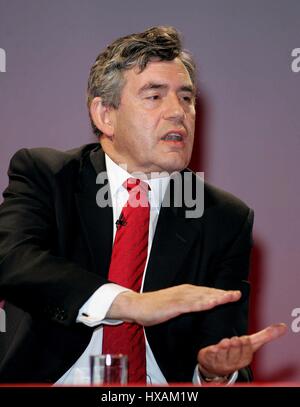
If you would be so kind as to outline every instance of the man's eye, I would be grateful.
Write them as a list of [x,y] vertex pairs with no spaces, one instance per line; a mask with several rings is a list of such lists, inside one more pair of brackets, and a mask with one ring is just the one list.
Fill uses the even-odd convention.
[[192,97],[188,96],[183,96],[183,100],[186,102],[191,103],[192,101]]
[[158,95],[152,95],[150,96],[149,96],[145,99],[152,100],[158,100],[160,96]]

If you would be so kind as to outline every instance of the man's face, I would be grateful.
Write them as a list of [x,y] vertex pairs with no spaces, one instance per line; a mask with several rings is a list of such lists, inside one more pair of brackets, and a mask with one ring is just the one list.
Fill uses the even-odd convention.
[[157,61],[149,62],[145,69],[140,74],[137,67],[124,72],[125,84],[123,88],[119,107],[112,111],[113,136],[102,144],[104,149],[118,164],[127,164],[128,172],[140,171],[145,173],[166,171],[171,172],[183,169],[188,165],[191,156],[194,136],[195,118],[194,89],[187,70],[179,59],[171,61]]

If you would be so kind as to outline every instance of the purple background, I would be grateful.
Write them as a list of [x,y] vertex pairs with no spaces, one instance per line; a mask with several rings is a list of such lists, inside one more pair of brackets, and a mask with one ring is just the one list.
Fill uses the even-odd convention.
[[200,99],[198,110],[198,138],[192,165],[195,170],[204,170],[207,180],[239,196],[255,209],[255,248],[253,257],[251,331],[258,330],[273,322],[285,321],[290,329],[285,337],[263,348],[256,356],[255,371],[257,380],[300,381],[300,354],[298,349],[300,333],[293,333],[290,327],[292,309],[300,306],[300,280],[299,219],[300,197],[299,189],[300,111],[300,75],[291,71],[291,50],[300,46],[300,2],[296,0],[185,0],[153,0],[147,3],[138,0],[116,1],[89,0],[35,1],[0,0],[0,47],[5,49],[7,54],[7,73],[0,73],[0,190],[7,185],[7,167],[13,152],[22,147],[48,146],[65,149],[93,141],[85,105],[85,90],[89,69],[99,51],[107,44],[117,37],[158,24],[174,25],[183,33],[185,45],[194,55],[199,65]]

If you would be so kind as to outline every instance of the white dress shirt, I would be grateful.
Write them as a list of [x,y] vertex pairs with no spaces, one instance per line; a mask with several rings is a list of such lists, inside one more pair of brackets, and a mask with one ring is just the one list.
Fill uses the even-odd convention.
[[[115,284],[109,283],[100,287],[80,309],[77,318],[77,322],[93,327],[94,331],[91,339],[87,347],[83,353],[70,369],[57,381],[57,384],[89,384],[90,381],[89,362],[90,355],[102,354],[102,346],[103,324],[119,324],[123,321],[105,319],[107,312],[117,295],[128,290],[128,289]],[[123,207],[128,199],[128,192],[122,185],[126,180],[134,175],[129,173],[124,169],[111,160],[109,156],[105,155],[107,173],[112,201],[113,217],[113,235],[115,238],[116,230],[116,222],[120,215]],[[148,253],[142,283],[142,288],[144,282],[145,274],[160,209],[163,198],[170,179],[169,176],[143,180],[150,185],[149,195],[150,211],[150,217],[148,243]],[[166,384],[167,382],[155,359],[145,334],[146,352],[146,363],[147,383],[156,384]],[[193,383],[200,384],[201,380],[198,374],[198,369],[196,365],[193,379]],[[233,383],[236,379],[237,371],[232,376],[229,383]]]

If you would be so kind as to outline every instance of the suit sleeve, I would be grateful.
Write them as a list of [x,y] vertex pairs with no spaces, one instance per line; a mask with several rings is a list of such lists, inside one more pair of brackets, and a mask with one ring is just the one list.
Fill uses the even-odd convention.
[[0,208],[0,297],[37,317],[48,319],[67,325],[74,323],[80,307],[104,282],[96,274],[88,273],[81,266],[55,254],[53,248],[57,239],[57,229],[53,193],[54,189],[51,183],[52,175],[50,170],[43,168],[41,163],[33,159],[29,150],[19,150],[11,161],[8,173],[9,177],[9,184],[3,195],[4,201]]
[[[217,343],[223,338],[235,336],[241,336],[247,334],[248,324],[248,306],[250,289],[250,285],[248,281],[250,258],[252,243],[253,211],[247,208],[247,212],[242,221],[242,225],[234,239],[229,244],[221,243],[222,248],[218,257],[209,274],[207,285],[217,288],[227,290],[239,290],[243,293],[241,299],[237,302],[224,305],[215,308],[202,314],[201,319],[201,338],[200,348]],[[242,369],[239,373],[238,381],[248,381],[252,379],[251,369]]]

